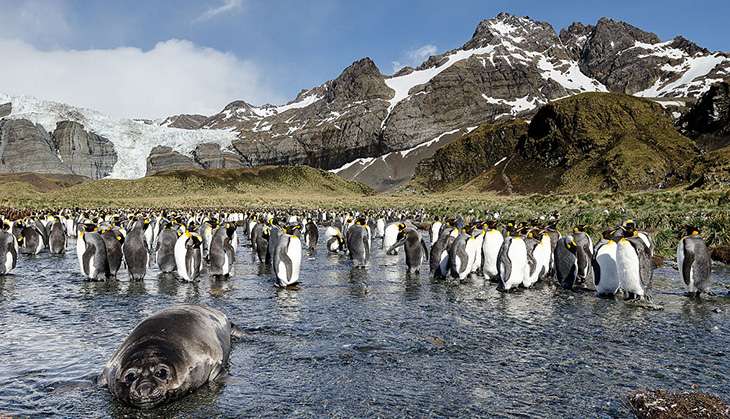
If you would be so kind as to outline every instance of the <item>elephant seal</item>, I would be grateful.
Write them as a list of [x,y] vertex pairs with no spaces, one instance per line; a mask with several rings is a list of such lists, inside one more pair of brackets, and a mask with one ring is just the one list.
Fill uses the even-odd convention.
[[234,328],[224,313],[214,309],[196,305],[176,305],[157,312],[139,323],[107,363],[99,379],[99,384],[108,388],[113,397],[127,404],[141,408],[150,408],[179,398],[194,391],[206,383],[221,376],[227,363],[231,348],[231,338]]

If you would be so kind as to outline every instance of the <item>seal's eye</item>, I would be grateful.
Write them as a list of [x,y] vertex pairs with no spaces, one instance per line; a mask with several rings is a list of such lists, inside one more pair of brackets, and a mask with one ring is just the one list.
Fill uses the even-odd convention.
[[136,380],[136,376],[135,372],[131,371],[128,371],[125,376],[124,379],[125,383],[129,385],[130,385]]
[[155,373],[155,375],[158,379],[162,380],[166,380],[168,376],[168,372],[167,369],[163,368],[159,368]]

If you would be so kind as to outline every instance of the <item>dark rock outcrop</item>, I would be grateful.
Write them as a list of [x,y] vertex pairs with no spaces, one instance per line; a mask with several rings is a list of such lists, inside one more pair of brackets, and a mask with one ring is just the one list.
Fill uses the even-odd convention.
[[182,114],[178,115],[174,115],[166,118],[160,125],[174,128],[189,129],[198,129],[202,127],[205,122],[208,118],[207,116],[196,114]]
[[677,124],[683,133],[696,141],[699,146],[706,150],[715,150],[723,147],[730,146],[730,81],[726,80],[712,86],[679,120]]
[[160,172],[167,171],[178,170],[201,169],[202,167],[191,158],[173,150],[170,146],[156,146],[151,151],[147,159],[147,167],[146,176],[152,175]]
[[239,155],[226,151],[222,151],[220,145],[215,143],[207,143],[197,146],[193,153],[194,160],[202,167],[206,169],[239,168],[244,166]]
[[[463,185],[468,188],[508,193],[580,192],[606,189],[630,191],[663,188],[692,180],[694,167],[701,164],[699,151],[692,140],[683,136],[675,130],[670,119],[659,105],[651,101],[620,94],[602,93],[585,93],[545,105],[535,115],[527,128],[518,122],[510,124],[483,127],[437,152],[433,159],[423,162],[414,181],[427,189],[448,190]],[[474,151],[478,157],[470,162],[465,154]],[[484,169],[475,177],[481,163]]]
[[62,162],[57,154],[52,137],[39,125],[24,119],[2,119],[0,123],[0,173],[11,173],[30,172],[41,173],[72,174],[70,168]]
[[9,102],[7,103],[0,104],[0,118],[2,118],[11,114],[12,110],[12,103]]
[[56,149],[64,165],[70,169],[71,173],[95,179],[100,179],[110,175],[118,158],[112,142],[101,136],[85,131],[83,125],[72,121],[63,121],[58,123],[52,137]]

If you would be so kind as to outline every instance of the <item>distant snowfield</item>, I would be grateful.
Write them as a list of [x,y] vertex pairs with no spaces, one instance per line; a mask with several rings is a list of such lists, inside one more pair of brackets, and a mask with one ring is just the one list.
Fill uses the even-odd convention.
[[76,107],[57,102],[41,100],[30,96],[10,96],[0,93],[0,103],[12,102],[10,118],[27,119],[34,123],[42,125],[46,131],[53,132],[58,122],[68,120],[82,123],[86,130],[109,139],[114,145],[118,159],[109,178],[131,179],[143,177],[146,172],[146,160],[153,148],[158,145],[167,146],[181,153],[190,155],[197,145],[204,143],[217,143],[223,148],[230,147],[232,142],[236,137],[236,133],[223,130],[188,130],[161,126],[128,119],[116,119],[93,110]]
[[643,91],[636,93],[636,96],[647,97],[664,97],[689,96],[689,89],[696,88],[702,94],[708,90],[712,84],[721,81],[721,78],[715,79],[707,79],[697,80],[698,78],[706,76],[719,65],[725,63],[730,63],[730,59],[717,54],[707,56],[691,57],[686,57],[684,62],[675,66],[670,66],[666,65],[661,69],[672,72],[679,73],[680,77],[676,80],[668,83],[665,79],[657,80],[653,86]]

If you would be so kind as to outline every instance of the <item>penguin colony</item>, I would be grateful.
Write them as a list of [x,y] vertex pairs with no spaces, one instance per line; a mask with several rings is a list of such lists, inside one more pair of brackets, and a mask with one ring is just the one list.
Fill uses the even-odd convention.
[[[0,276],[10,274],[18,265],[18,254],[36,255],[45,250],[62,258],[74,236],[80,274],[88,281],[115,280],[120,270],[126,270],[130,281],[144,281],[148,268],[155,263],[161,272],[188,282],[197,281],[205,268],[215,281],[232,278],[237,247],[251,245],[253,257],[269,268],[274,286],[284,288],[298,286],[303,252],[315,253],[320,241],[319,230],[324,229],[323,246],[327,252],[349,256],[353,269],[367,269],[373,250],[397,259],[403,251],[407,275],[418,274],[426,265],[434,277],[464,280],[472,276],[482,276],[505,292],[532,287],[540,281],[551,282],[570,290],[592,290],[599,296],[651,303],[653,240],[631,220],[605,230],[595,245],[585,226],[576,226],[565,236],[557,231],[558,215],[528,222],[500,221],[497,213],[485,221],[461,218],[430,218],[426,214],[390,211],[337,213],[330,211],[260,211],[246,212],[199,211],[65,210],[0,217]],[[179,305],[155,313],[140,323],[111,357],[98,381],[117,399],[132,406],[148,408],[177,399],[218,378],[230,355],[231,338],[241,334],[222,312],[203,306]],[[698,228],[688,226],[677,246],[677,266],[690,298],[711,293],[711,262],[709,252]],[[172,371],[184,373],[182,379],[170,380]],[[239,241],[239,229],[246,238]],[[423,236],[429,237],[430,248]]]
[[[303,252],[316,252],[321,227],[324,231],[323,243],[328,252],[346,254],[355,269],[367,269],[374,246],[387,255],[396,256],[403,251],[407,274],[418,274],[426,264],[434,277],[464,280],[471,276],[482,276],[506,292],[532,287],[540,281],[553,282],[566,289],[594,291],[600,297],[622,297],[626,300],[651,302],[654,245],[650,235],[640,230],[634,220],[626,220],[622,225],[606,229],[596,244],[583,226],[576,226],[564,235],[557,230],[558,214],[527,222],[502,221],[497,213],[487,220],[429,217],[426,213],[387,211],[353,212],[278,210],[242,212],[198,211],[63,210],[26,214],[17,220],[1,216],[0,243],[0,275],[10,274],[17,266],[19,254],[36,255],[44,250],[57,255],[65,254],[70,238],[74,237],[80,272],[88,280],[114,280],[120,270],[126,270],[130,281],[143,281],[149,267],[156,264],[162,273],[176,275],[181,281],[197,281],[204,268],[215,280],[233,277],[236,247],[249,244],[259,262],[269,266],[275,287],[290,287],[298,285]],[[677,246],[678,268],[690,297],[711,294],[711,261],[708,248],[697,227],[688,226]],[[246,239],[239,241],[239,228]],[[431,247],[427,245],[424,236],[428,236]]]

